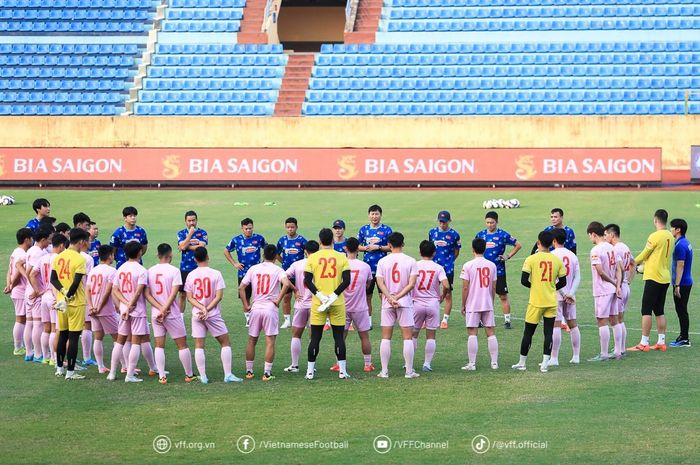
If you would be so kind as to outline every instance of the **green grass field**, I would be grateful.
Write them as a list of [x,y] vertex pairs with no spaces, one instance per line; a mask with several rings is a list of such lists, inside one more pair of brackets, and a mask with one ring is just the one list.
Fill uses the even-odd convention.
[[[0,325],[0,398],[0,464],[122,463],[403,464],[517,463],[524,464],[595,463],[634,464],[661,463],[698,464],[700,425],[697,349],[670,349],[665,353],[630,354],[625,360],[569,367],[570,341],[564,333],[559,367],[543,375],[537,369],[542,343],[541,330],[535,337],[527,372],[513,372],[509,366],[517,361],[527,293],[518,283],[519,267],[554,206],[564,207],[567,223],[577,232],[583,277],[577,302],[584,360],[597,352],[598,342],[592,307],[586,226],[590,220],[620,223],[623,239],[635,253],[643,247],[655,208],[668,208],[671,217],[685,217],[690,224],[689,239],[696,237],[698,196],[696,192],[624,191],[462,191],[456,190],[352,191],[297,190],[293,191],[16,191],[17,205],[0,208],[0,262],[4,265],[14,245],[14,232],[32,216],[31,201],[41,195],[52,201],[52,215],[67,222],[76,211],[84,211],[99,223],[102,242],[108,242],[111,232],[122,223],[121,208],[134,204],[139,210],[139,224],[148,231],[151,248],[144,260],[146,265],[155,263],[155,247],[161,242],[175,243],[186,210],[195,209],[209,235],[212,266],[225,271],[227,285],[222,312],[231,332],[235,374],[242,375],[247,334],[235,288],[235,271],[223,260],[222,249],[239,230],[239,220],[249,215],[256,221],[256,231],[275,242],[284,232],[283,223],[288,215],[299,218],[300,233],[310,238],[338,217],[345,219],[350,236],[367,222],[367,206],[378,202],[384,209],[384,222],[406,235],[407,252],[414,255],[440,209],[449,209],[465,246],[458,268],[468,259],[470,238],[483,227],[482,200],[495,197],[520,198],[522,209],[501,211],[500,225],[521,240],[525,249],[508,264],[515,329],[502,330],[502,318],[497,318],[501,369],[490,370],[484,337],[480,334],[478,371],[467,373],[459,369],[466,361],[466,334],[460,312],[454,309],[450,329],[439,331],[433,372],[411,381],[402,377],[401,341],[395,332],[389,380],[363,373],[357,334],[348,335],[349,380],[342,382],[326,369],[334,362],[330,332],[324,335],[316,380],[310,382],[281,370],[289,364],[290,331],[282,330],[278,338],[273,383],[262,383],[262,345],[258,349],[255,380],[236,385],[223,384],[217,342],[207,340],[209,385],[186,384],[172,341],[168,343],[167,360],[171,383],[161,387],[153,377],[138,385],[107,381],[91,367],[86,381],[69,383],[55,377],[48,366],[27,363],[12,355],[11,329],[14,317],[9,297],[3,297]],[[639,340],[641,280],[633,283],[630,309],[626,319],[631,345]],[[347,450],[265,448],[263,442],[309,442],[347,441]],[[373,449],[373,439],[381,434],[396,442],[390,452],[381,456]],[[445,449],[410,449],[398,441],[448,442]],[[489,437],[492,449],[480,456],[472,450],[472,439],[479,434]],[[252,435],[258,447],[246,456],[235,446],[241,435]],[[169,436],[173,448],[166,454],[155,453],[152,442],[157,435]],[[678,324],[670,297],[666,307],[669,318],[668,340],[677,337]],[[375,365],[379,365],[378,311],[371,335]],[[522,441],[544,442],[546,447],[526,449]],[[414,365],[420,367],[424,358],[421,341]],[[691,321],[697,315],[691,296]],[[301,361],[305,365],[306,333]],[[108,359],[112,342],[105,343]],[[248,202],[248,206],[234,206],[234,202]]]

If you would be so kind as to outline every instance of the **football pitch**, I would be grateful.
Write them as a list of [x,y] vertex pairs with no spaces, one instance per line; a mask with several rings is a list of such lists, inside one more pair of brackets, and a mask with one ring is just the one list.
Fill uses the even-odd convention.
[[[358,336],[352,331],[348,337],[348,369],[352,379],[342,381],[327,369],[334,363],[332,336],[326,331],[317,363],[318,375],[314,381],[303,380],[309,331],[302,337],[301,374],[283,373],[290,360],[290,330],[280,330],[272,382],[262,383],[263,340],[257,345],[255,379],[238,384],[224,384],[217,342],[207,338],[207,370],[211,384],[185,384],[174,343],[167,341],[168,385],[147,376],[142,384],[125,384],[122,376],[110,383],[91,366],[84,381],[68,382],[53,376],[53,369],[12,355],[13,308],[8,295],[1,299],[0,343],[0,448],[2,464],[136,463],[365,464],[550,464],[573,463],[648,464],[652,463],[697,464],[700,460],[700,369],[695,348],[669,348],[668,352],[630,353],[621,361],[586,363],[598,350],[588,255],[591,245],[584,230],[591,220],[620,224],[623,240],[636,255],[653,229],[652,216],[656,208],[666,208],[671,218],[685,218],[689,224],[688,239],[698,247],[699,192],[626,190],[443,190],[258,190],[203,191],[4,190],[18,200],[14,206],[0,207],[0,262],[4,268],[14,245],[14,233],[34,215],[30,203],[39,196],[48,198],[57,221],[70,222],[73,214],[83,210],[99,225],[101,242],[108,243],[112,231],[123,224],[121,209],[131,204],[139,209],[138,224],[148,231],[149,249],[143,265],[157,263],[155,249],[161,241],[176,246],[176,232],[184,227],[184,212],[191,209],[199,214],[199,226],[208,231],[211,266],[224,272],[227,286],[221,311],[231,334],[235,374],[243,376],[247,334],[236,288],[235,270],[225,261],[222,251],[233,235],[240,234],[240,219],[251,216],[257,232],[274,244],[284,233],[284,220],[291,215],[299,219],[299,234],[316,239],[319,230],[341,217],[347,225],[346,236],[353,236],[367,220],[367,206],[378,202],[384,210],[383,222],[406,235],[406,253],[417,257],[419,243],[436,223],[439,210],[449,210],[464,245],[455,269],[471,258],[470,240],[484,227],[482,201],[493,198],[519,198],[520,209],[500,209],[500,226],[523,243],[523,250],[507,263],[514,322],[512,330],[504,330],[500,303],[495,303],[500,369],[490,369],[485,336],[480,332],[476,373],[459,369],[466,363],[466,333],[459,309],[461,282],[456,278],[453,311],[449,329],[438,331],[433,371],[413,380],[403,378],[400,333],[395,329],[389,380],[364,371]],[[581,365],[570,366],[571,343],[563,331],[559,366],[542,375],[537,368],[542,352],[542,332],[538,327],[525,372],[513,372],[509,366],[517,362],[528,291],[519,284],[520,268],[554,206],[565,209],[565,223],[576,231],[582,278],[577,305],[582,338]],[[634,280],[626,319],[629,345],[637,344],[640,336],[641,277]],[[379,366],[379,314],[375,295],[374,331],[370,332],[375,366]],[[669,341],[679,333],[670,292],[666,302]],[[691,340],[698,340],[696,298],[690,294]],[[422,333],[414,365],[420,372],[425,341]],[[109,359],[112,343],[105,337],[105,359]],[[389,444],[392,450],[380,454],[374,447]]]

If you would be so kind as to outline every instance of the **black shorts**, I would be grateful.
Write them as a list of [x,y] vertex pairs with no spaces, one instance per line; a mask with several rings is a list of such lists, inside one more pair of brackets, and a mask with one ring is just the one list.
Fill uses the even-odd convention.
[[[247,287],[246,285],[245,293],[248,300],[249,304],[251,304],[250,300],[252,295],[252,286],[250,283]],[[239,288],[243,278],[239,277],[238,278],[238,282]],[[240,295],[239,293],[239,297],[240,299]]]
[[179,288],[179,292],[185,292],[184,287],[185,284],[188,276],[191,271],[184,271],[180,270],[181,275],[182,283]]
[[[376,278],[375,274],[372,274],[372,278],[369,285],[366,290],[366,294],[369,295],[373,295],[375,289],[376,283]],[[381,296],[381,290],[380,292],[377,286],[378,292]]]
[[664,315],[664,308],[667,291],[670,283],[662,284],[652,280],[646,280],[645,283],[643,293],[641,310],[641,314],[645,316],[650,316],[653,312],[655,316],[660,316]]
[[454,273],[454,272],[452,273],[446,273],[447,278],[449,285],[450,292],[451,291],[453,291]]
[[495,293],[500,296],[509,294],[508,293],[508,288],[507,284],[506,275],[501,275],[503,276],[497,276]]

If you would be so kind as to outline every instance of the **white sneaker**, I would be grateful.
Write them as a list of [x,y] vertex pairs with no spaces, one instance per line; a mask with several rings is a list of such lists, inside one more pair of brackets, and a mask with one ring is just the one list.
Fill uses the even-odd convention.
[[114,374],[110,372],[106,378],[109,381],[114,381],[116,378],[116,374]]
[[573,357],[570,361],[569,363],[572,364],[580,364],[580,358],[578,357]]
[[124,381],[126,382],[124,383],[136,383],[141,382],[144,380],[140,378],[138,378],[135,376],[126,376]]
[[349,374],[341,372],[339,372],[339,379],[347,379],[351,378]]
[[74,371],[86,371],[87,369],[88,368],[84,367],[83,366],[76,363],[74,369]]
[[412,379],[420,377],[420,374],[415,371],[412,371],[412,372],[405,374],[405,376],[404,377],[408,379]]
[[57,368],[57,369],[55,372],[55,376],[57,377],[61,377],[65,376],[65,369],[61,368]]
[[279,327],[282,329],[288,329],[291,325],[289,321],[290,320],[285,320],[283,324]]
[[548,366],[559,366],[559,363],[558,358],[556,359],[550,359]]
[[475,371],[476,369],[476,368],[475,364],[469,363],[468,364],[462,367],[461,369],[467,371]]
[[546,373],[548,372],[548,368],[549,364],[540,364],[540,370],[542,373]]
[[493,370],[497,370],[499,367],[498,363],[494,363],[496,362],[492,363],[491,362],[491,367]]
[[71,374],[73,375],[66,375],[65,378],[67,380],[80,380],[85,379],[85,376],[75,373]]
[[297,366],[290,365],[290,366],[283,369],[284,372],[293,373],[298,373],[299,371],[299,367]]
[[224,382],[227,383],[237,382],[241,382],[244,380],[238,377],[233,374],[230,374],[224,378]]
[[384,379],[389,378],[389,373],[387,372],[380,371],[377,375],[378,378],[382,378]]
[[309,380],[313,380],[315,375],[314,372],[307,372],[305,376],[305,379]]
[[526,370],[526,366],[519,363],[512,365],[512,369],[513,369],[521,371],[525,371]]

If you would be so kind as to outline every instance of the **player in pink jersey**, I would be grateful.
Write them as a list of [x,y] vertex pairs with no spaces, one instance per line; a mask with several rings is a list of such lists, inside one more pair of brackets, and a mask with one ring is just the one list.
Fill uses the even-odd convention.
[[[29,272],[29,283],[38,290],[37,300],[39,301],[36,313],[39,317],[38,321],[35,320],[33,331],[40,331],[38,343],[33,341],[35,348],[35,356],[39,353],[43,364],[50,364],[51,360],[50,340],[51,330],[50,310],[44,308],[45,302],[44,296],[48,294],[52,296],[50,279],[51,273],[51,260],[55,255],[45,252],[38,260],[36,264]],[[47,252],[51,245],[50,240],[45,250]]]
[[301,338],[305,328],[309,322],[310,311],[312,302],[312,295],[306,287],[304,283],[304,270],[309,256],[318,251],[320,247],[318,242],[314,240],[310,240],[304,245],[305,255],[307,258],[293,263],[286,271],[287,276],[293,284],[295,296],[294,313],[292,324],[292,335],[290,348],[291,354],[291,365],[283,370],[286,372],[293,373],[299,372],[299,358],[301,351]]
[[394,232],[389,235],[388,239],[390,254],[379,260],[377,265],[376,280],[382,295],[381,323],[382,329],[382,338],[380,346],[380,354],[382,369],[377,377],[384,378],[389,378],[388,367],[391,354],[391,341],[394,324],[398,322],[403,338],[403,352],[405,364],[405,377],[410,379],[421,376],[413,370],[414,346],[412,341],[414,324],[412,299],[410,294],[415,285],[418,273],[416,260],[403,253],[404,241],[404,235],[398,232]]
[[[367,290],[371,284],[373,278],[370,265],[358,259],[360,242],[357,238],[352,237],[345,241],[344,250],[347,256],[350,266],[351,281],[344,293],[346,309],[346,319],[344,337],[346,339],[349,331],[354,327],[356,329],[361,342],[361,348],[364,360],[364,372],[372,372],[375,368],[372,363],[371,348],[371,343],[368,332],[371,328],[371,320],[367,303]],[[331,371],[340,372],[340,366],[337,362],[331,367]]]
[[630,293],[630,286],[635,274],[635,261],[628,246],[620,240],[620,227],[616,224],[610,224],[605,227],[605,239],[612,245],[617,256],[621,259],[622,275],[621,293],[618,299],[616,299],[614,305],[617,305],[617,309],[618,313],[617,318],[619,323],[622,341],[621,346],[622,355],[624,356],[626,352],[626,344],[627,332],[624,320],[624,314],[628,305]]
[[222,273],[209,267],[209,257],[206,247],[199,247],[194,252],[194,258],[197,263],[197,268],[190,272],[186,280],[185,287],[187,299],[192,306],[192,335],[195,339],[195,360],[199,373],[199,381],[204,384],[208,384],[208,378],[206,374],[205,343],[207,332],[217,339],[221,347],[221,359],[225,377],[224,382],[239,382],[243,380],[232,373],[232,354],[228,330],[221,315],[220,304],[224,294],[225,284]]
[[26,354],[26,349],[23,345],[23,338],[26,327],[26,311],[25,307],[24,296],[26,285],[26,277],[24,274],[24,262],[26,259],[26,253],[33,243],[33,231],[28,228],[20,228],[16,234],[17,246],[10,256],[8,270],[6,276],[6,285],[3,291],[6,294],[10,294],[15,310],[15,323],[13,328],[14,350],[14,355],[22,355]]
[[433,261],[436,251],[436,245],[431,241],[425,240],[420,243],[419,248],[422,259],[417,262],[417,270],[418,274],[415,287],[412,292],[414,319],[413,342],[415,351],[418,346],[418,339],[421,328],[425,325],[426,331],[425,357],[423,367],[424,372],[432,371],[431,365],[436,349],[436,331],[440,325],[440,305],[450,291],[450,284],[444,269],[441,265]]
[[118,347],[123,344],[130,335],[131,346],[128,356],[127,374],[124,382],[142,382],[141,378],[136,377],[136,368],[142,349],[149,366],[149,376],[155,376],[157,370],[151,347],[147,317],[147,309],[144,291],[148,283],[148,272],[140,263],[142,248],[140,243],[133,241],[127,243],[124,247],[127,260],[117,271],[114,278],[112,292],[115,300],[119,302],[119,308],[121,319],[118,330],[118,340],[112,353],[111,368],[108,380],[114,380],[116,376],[116,365],[121,357]]
[[605,241],[604,234],[604,226],[598,222],[593,222],[588,225],[587,232],[589,237],[594,246],[591,250],[590,256],[595,314],[599,330],[600,346],[599,354],[588,360],[594,362],[607,361],[609,357],[608,350],[610,336],[608,324],[612,326],[614,338],[614,354],[618,359],[625,348],[619,347],[622,342],[621,331],[617,319],[617,305],[614,300],[621,296],[621,288],[622,272],[621,261],[617,256],[612,245]]
[[159,262],[148,270],[148,286],[145,291],[146,298],[152,305],[151,321],[156,342],[155,358],[158,371],[160,384],[167,384],[165,365],[165,335],[169,334],[177,346],[179,357],[185,372],[185,382],[189,383],[195,379],[192,368],[192,357],[186,341],[186,329],[182,316],[180,304],[177,299],[182,283],[182,276],[179,269],[171,265],[173,254],[172,247],[166,243],[158,245],[157,251]]
[[576,293],[580,283],[580,264],[576,255],[564,246],[567,240],[567,234],[564,229],[557,228],[550,230],[554,237],[553,244],[555,248],[552,253],[560,258],[566,270],[566,286],[559,290],[557,296],[558,308],[553,333],[551,359],[548,366],[559,366],[558,357],[561,344],[562,332],[562,322],[566,322],[570,333],[573,355],[570,363],[576,364],[580,363],[580,330],[577,325],[576,318]]
[[[85,314],[85,320],[83,330],[81,334],[81,341],[83,356],[82,366],[87,367],[91,365],[98,366],[97,362],[91,356],[91,352],[93,344],[92,318],[89,313],[88,305],[86,303]],[[85,260],[86,264],[86,274],[84,278],[84,285],[87,289],[87,276],[94,266],[94,261],[91,255],[87,253],[89,246],[89,240],[83,247],[80,254]],[[87,232],[89,229],[90,218],[82,212],[74,216],[74,221],[76,225]],[[82,214],[84,218],[80,216]]]
[[25,361],[33,361],[39,363],[43,363],[43,358],[41,354],[41,338],[43,331],[43,326],[41,322],[41,298],[43,287],[39,281],[39,276],[36,272],[33,276],[31,273],[38,265],[42,257],[48,254],[46,249],[49,244],[49,237],[51,234],[51,230],[46,228],[39,228],[34,234],[34,244],[27,252],[26,259],[24,265],[27,278],[27,283],[24,296],[26,312],[27,324],[25,327],[25,345],[27,352],[25,357]]
[[[254,379],[253,370],[254,366],[255,350],[261,330],[265,332],[265,361],[262,381],[270,381],[274,379],[271,372],[274,359],[276,337],[278,333],[279,315],[278,307],[281,300],[287,293],[292,286],[284,270],[274,264],[277,254],[277,249],[275,245],[269,244],[263,248],[263,262],[253,266],[248,270],[239,287],[239,293],[243,306],[244,311],[250,313],[248,330],[249,336],[246,352],[246,379]],[[245,291],[248,286],[252,287],[250,302]]]
[[50,281],[52,264],[55,257],[62,252],[69,246],[69,242],[62,234],[54,234],[51,241],[51,246],[52,252],[46,255],[40,260],[39,267],[41,271],[42,279],[45,285],[45,289],[41,299],[41,319],[44,330],[41,341],[42,347],[42,353],[46,361],[46,354],[49,353],[49,366],[55,366],[56,362],[57,338],[57,315],[54,306],[56,302],[55,291]]
[[473,259],[464,264],[460,276],[463,281],[462,296],[462,313],[465,317],[468,336],[468,362],[462,369],[468,371],[476,371],[476,359],[478,351],[478,342],[477,335],[480,324],[484,327],[487,338],[487,343],[491,359],[491,369],[498,369],[498,344],[495,333],[494,301],[497,277],[497,269],[495,264],[483,256],[486,249],[486,240],[476,237],[472,242]]
[[119,320],[112,296],[112,287],[117,270],[111,266],[114,261],[114,249],[108,245],[102,245],[98,248],[99,264],[88,273],[86,291],[88,312],[91,318],[94,337],[93,348],[99,373],[109,373],[110,369],[106,368],[104,362],[104,353],[103,340],[106,333],[112,337],[113,345],[118,342],[118,332]]

